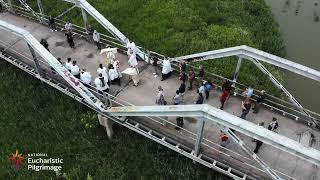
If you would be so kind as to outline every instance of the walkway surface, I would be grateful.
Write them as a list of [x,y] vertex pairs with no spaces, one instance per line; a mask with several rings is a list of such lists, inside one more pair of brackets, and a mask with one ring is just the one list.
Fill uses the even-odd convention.
[[[104,55],[100,55],[95,46],[84,39],[79,37],[75,38],[76,49],[70,49],[67,43],[63,32],[53,32],[48,28],[33,21],[7,13],[1,13],[0,19],[25,29],[38,39],[45,38],[48,42],[51,53],[56,57],[61,57],[63,62],[69,57],[77,61],[80,68],[85,68],[90,71],[94,78],[97,77],[97,68],[99,63],[104,63]],[[121,87],[115,85],[111,85],[111,92],[113,95],[117,91],[117,97],[136,105],[155,105],[155,97],[157,93],[157,88],[160,84],[164,90],[166,99],[169,104],[173,104],[172,99],[180,84],[177,76],[175,75],[164,81],[160,81],[160,76],[154,78],[154,67],[143,62],[139,62],[140,75],[141,79],[139,87],[134,87],[132,82],[129,82],[128,76],[124,75]],[[296,179],[307,180],[313,180],[320,179],[320,169],[313,164],[265,144],[260,149],[258,155],[269,165],[274,169]],[[206,123],[204,134],[205,141],[203,142],[202,151],[211,151],[217,158],[222,160],[226,157],[236,159],[236,164],[227,158],[227,163],[234,168],[246,171],[253,171],[251,165],[261,168],[243,152],[240,147],[233,143],[229,143],[226,147],[232,151],[219,147],[219,130],[214,124]],[[310,128],[293,120],[275,113],[262,107],[258,114],[248,113],[247,120],[255,123],[264,122],[267,126],[273,117],[277,117],[279,124],[278,133],[294,140],[298,140],[298,134],[309,130],[315,137],[316,142],[312,146],[313,148],[320,149],[319,142],[320,136],[320,132]],[[173,136],[177,139],[182,139],[187,143],[193,143],[195,136],[183,130],[174,130],[175,118],[167,119],[173,124],[161,125],[162,121],[145,121],[144,117],[139,119],[142,123],[165,134]],[[0,30],[0,46],[5,47],[12,43],[16,43],[8,50],[19,52],[21,56],[32,59],[31,55],[26,44],[23,40],[17,42],[18,37],[6,31]],[[241,99],[236,97],[231,97],[225,106],[225,111],[233,114],[239,116],[241,109]],[[209,100],[204,102],[216,107],[219,107],[219,91],[215,90],[211,92]],[[197,96],[196,90],[186,91],[184,100],[184,104],[194,104]],[[195,133],[196,124],[196,120],[186,118],[184,128],[189,131]],[[121,71],[128,67],[127,62],[128,59],[126,55],[119,53],[115,56],[120,60],[121,66]],[[250,148],[254,150],[255,144],[251,138],[245,136],[237,133]],[[47,69],[48,74],[51,71]]]

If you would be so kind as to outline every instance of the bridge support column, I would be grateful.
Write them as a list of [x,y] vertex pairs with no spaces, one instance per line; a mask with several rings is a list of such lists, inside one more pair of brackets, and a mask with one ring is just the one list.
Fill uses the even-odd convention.
[[110,119],[106,118],[99,114],[98,115],[99,124],[105,127],[107,134],[108,137],[111,141],[113,134],[113,130],[112,125],[115,123]]
[[203,134],[203,130],[205,122],[203,118],[199,118],[198,120],[197,118],[197,138],[195,144],[195,148],[194,155],[197,156],[198,156],[200,152],[201,142]]
[[38,7],[41,19],[40,19],[42,23],[46,23],[44,16],[44,12],[42,4],[42,1],[41,0],[37,0]]
[[237,80],[239,76],[240,66],[241,68],[242,58],[240,57],[239,56],[238,60],[235,72],[233,78],[233,85],[231,86],[235,87],[236,85]]
[[36,56],[34,49],[28,44],[28,46],[33,58],[37,72],[38,72],[39,76],[42,76],[42,72],[43,73],[41,68],[39,64],[39,62]]
[[81,10],[82,15],[83,19],[84,26],[86,29],[87,32],[88,20],[88,19],[86,11],[82,8],[80,8]]

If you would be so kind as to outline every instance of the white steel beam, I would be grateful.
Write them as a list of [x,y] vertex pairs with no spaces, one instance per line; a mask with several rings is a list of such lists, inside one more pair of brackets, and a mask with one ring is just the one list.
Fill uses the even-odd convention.
[[33,50],[39,54],[51,67],[55,69],[56,72],[74,88],[89,104],[96,108],[100,111],[105,111],[105,105],[87,89],[84,85],[67,70],[56,58],[41,45],[37,39],[32,36],[29,32],[23,29],[8,23],[4,21],[0,20],[0,29],[2,29],[13,33],[23,38]]
[[175,61],[188,60],[195,62],[198,61],[208,60],[226,57],[235,56],[240,56],[248,59],[249,58],[253,58],[276,66],[290,71],[295,73],[317,81],[320,81],[320,72],[311,68],[302,65],[288,60],[271,54],[265,52],[260,50],[243,45],[239,46],[228,48],[205,52],[173,58],[169,60]]
[[184,105],[152,106],[139,106],[117,107],[112,107],[106,111],[109,115],[114,116],[166,116],[197,117],[201,117],[206,118],[206,120],[217,124],[223,126],[236,130],[238,132],[258,140],[289,153],[304,159],[317,165],[320,165],[320,151],[303,145],[298,142],[291,139],[268,130],[264,128],[245,120],[228,113],[221,110],[205,104],[206,105]]

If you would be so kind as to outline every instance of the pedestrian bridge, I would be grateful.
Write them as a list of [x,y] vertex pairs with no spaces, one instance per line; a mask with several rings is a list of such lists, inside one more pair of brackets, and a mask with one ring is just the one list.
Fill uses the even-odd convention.
[[[140,58],[138,67],[140,71],[140,85],[135,87],[127,75],[122,76],[122,86],[111,85],[109,94],[99,94],[94,86],[85,87],[75,78],[55,59],[60,57],[64,63],[68,57],[78,61],[79,68],[86,68],[95,78],[98,64],[104,63],[105,57],[97,51],[95,45],[87,41],[87,33],[85,28],[74,25],[75,49],[69,48],[65,39],[63,29],[64,22],[57,19],[58,32],[52,32],[46,25],[47,17],[41,9],[41,1],[37,1],[40,8],[39,13],[34,11],[22,0],[23,7],[17,6],[1,0],[2,4],[7,10],[0,14],[0,38],[1,58],[14,65],[31,75],[92,109],[100,115],[100,124],[110,129],[111,120],[163,145],[195,161],[235,179],[320,179],[320,150],[319,142],[320,136],[319,125],[320,115],[305,108],[277,81],[261,62],[268,63],[312,79],[319,84],[320,78],[320,72],[285,59],[245,46],[235,47],[179,57],[169,59],[175,69],[180,60],[195,61],[209,60],[231,56],[239,57],[238,64],[233,81],[235,90],[225,106],[224,111],[217,109],[219,105],[219,91],[215,90],[210,94],[210,98],[202,105],[194,105],[197,94],[195,90],[190,90],[186,92],[183,105],[173,106],[171,100],[180,84],[177,73],[165,81],[160,81],[160,77],[154,77],[154,67],[149,64],[149,58],[154,57],[163,60],[165,56],[141,47],[137,47],[137,54]],[[246,120],[240,119],[242,94],[247,86],[236,81],[242,60],[250,60],[281,90],[288,99],[281,99],[269,94],[258,114],[249,113]],[[81,8],[85,23],[87,13],[94,17],[100,24],[108,30],[113,37],[102,34],[102,43],[119,49],[116,57],[121,63],[120,70],[122,71],[128,67],[125,45],[129,40],[86,1],[76,1],[74,8]],[[155,98],[159,84],[163,87],[168,106],[155,106]],[[261,122],[269,123],[273,117],[277,117],[280,126],[275,133],[257,125]],[[232,140],[226,147],[220,146],[219,141],[220,130],[224,131]],[[208,72],[208,78],[213,79],[215,84],[220,85],[225,78],[213,73]],[[252,153],[255,146],[254,138],[264,142],[258,154]],[[177,116],[184,117],[184,127],[179,130],[175,129]],[[42,37],[48,41],[50,52],[45,49],[39,42]],[[261,92],[256,88],[255,93]],[[56,69],[54,74],[51,68]],[[197,69],[190,64],[188,66]],[[111,102],[108,106],[107,101]]]

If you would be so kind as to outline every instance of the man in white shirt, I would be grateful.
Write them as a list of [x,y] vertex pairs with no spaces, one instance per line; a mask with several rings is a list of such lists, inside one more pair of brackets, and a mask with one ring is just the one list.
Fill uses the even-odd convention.
[[109,87],[107,83],[106,83],[102,74],[100,72],[99,77],[96,78],[94,82],[95,82],[96,87],[99,92],[99,93],[103,94],[103,92],[104,92],[108,93],[109,91]]
[[98,67],[97,72],[98,74],[102,74],[102,75],[104,78],[105,82],[109,85],[110,85],[109,79],[111,78],[109,78],[108,69],[101,64],[99,64],[99,69]]
[[93,38],[94,42],[95,42],[98,49],[99,50],[101,50],[100,38],[100,34],[95,30],[94,29]]
[[71,70],[71,74],[77,78],[80,79],[80,68],[75,64],[78,62],[74,61],[72,63]]
[[72,62],[71,64],[71,58],[67,58],[67,62],[65,64],[65,68],[69,70],[70,73],[71,71]]
[[120,87],[121,85],[121,84],[118,72],[117,71],[113,66],[114,65],[110,64],[109,69],[109,75],[111,82],[111,84],[117,83]]
[[83,69],[80,75],[80,79],[84,85],[91,85],[92,77],[90,72],[86,71],[86,69]]
[[168,59],[164,59],[163,62],[162,74],[162,78],[161,81],[165,80],[166,79],[171,76],[172,70],[172,68],[169,60]]

